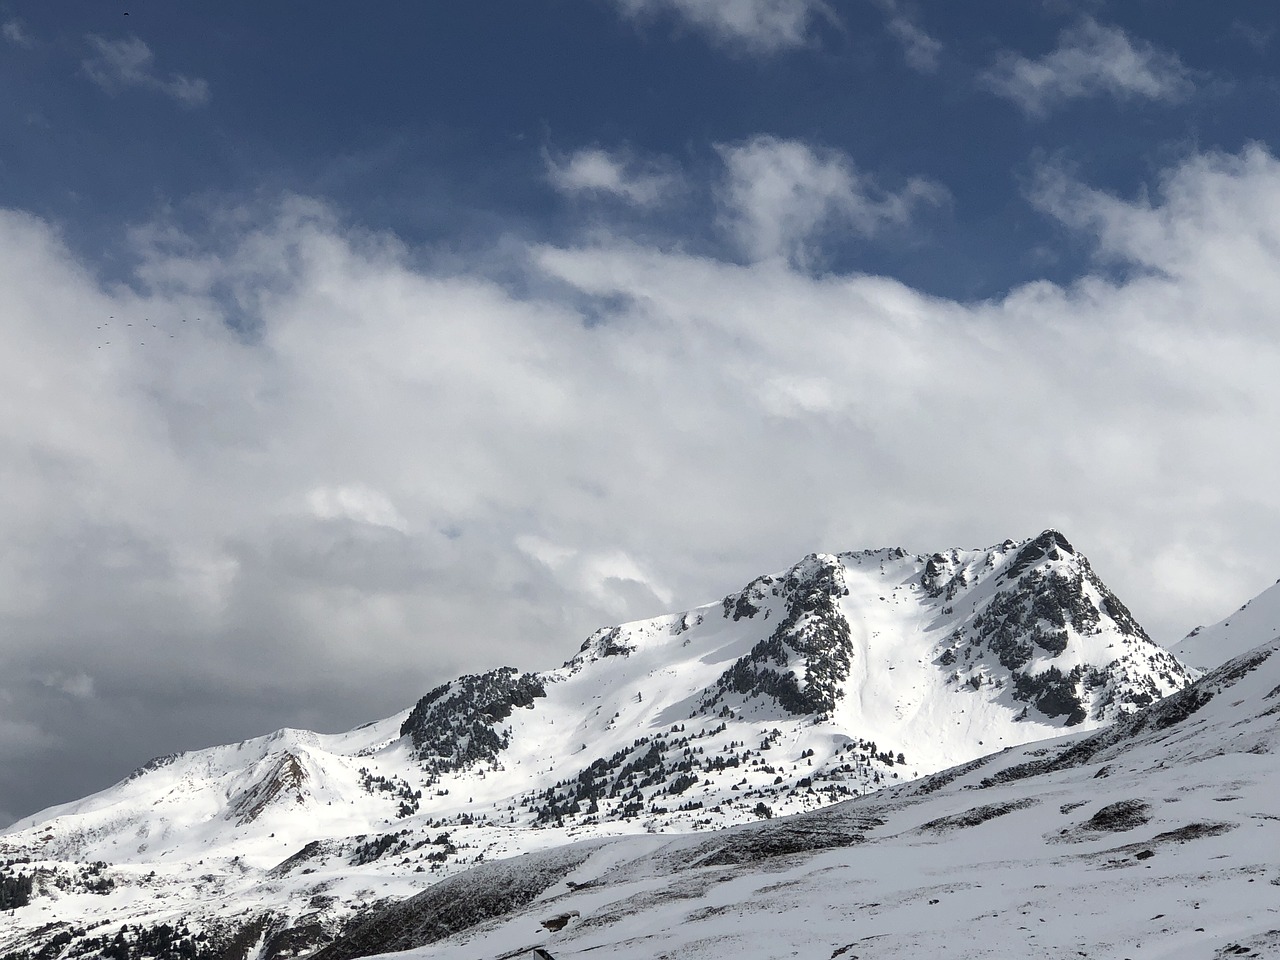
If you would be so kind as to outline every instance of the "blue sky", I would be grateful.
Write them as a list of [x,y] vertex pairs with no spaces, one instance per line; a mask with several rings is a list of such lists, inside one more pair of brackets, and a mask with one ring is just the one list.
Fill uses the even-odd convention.
[[[715,146],[764,134],[839,151],[887,191],[923,177],[945,189],[947,200],[922,213],[914,229],[875,244],[838,236],[824,247],[823,268],[885,272],[943,296],[989,297],[1033,276],[1070,277],[1090,250],[1068,241],[1024,199],[1030,181],[1044,162],[1064,163],[1095,186],[1132,194],[1180,154],[1268,139],[1280,106],[1270,25],[1256,4],[1220,4],[1193,13],[1168,3],[1080,6],[989,4],[912,6],[872,2],[760,4],[802,20],[793,39],[766,22],[760,35],[680,14],[701,3],[562,0],[525,4],[383,5],[375,14],[327,5],[180,5],[144,2],[9,6],[5,10],[4,201],[59,223],[78,252],[109,265],[123,226],[163,214],[196,222],[209,204],[289,190],[324,199],[356,224],[393,231],[412,244],[483,245],[504,231],[560,240],[583,227],[583,209],[554,192],[545,175],[545,151],[561,154],[592,146],[666,159],[686,173],[694,189],[644,226],[667,239],[722,253],[705,189],[718,167]],[[998,71],[1018,58],[1066,73],[1118,42],[1134,59],[1116,77],[1026,102],[997,82]],[[1142,70],[1155,71],[1155,87],[1142,89]]]
[[564,0],[380,5],[111,2],[9,3],[0,4],[0,328],[4,329],[0,539],[0,822],[104,786],[151,756],[297,725],[333,730],[394,712],[457,671],[559,664],[596,626],[704,603],[815,550],[981,546],[1061,527],[1159,641],[1220,618],[1276,579],[1280,335],[1280,112],[1277,18],[1259,3],[912,4],[895,0]]

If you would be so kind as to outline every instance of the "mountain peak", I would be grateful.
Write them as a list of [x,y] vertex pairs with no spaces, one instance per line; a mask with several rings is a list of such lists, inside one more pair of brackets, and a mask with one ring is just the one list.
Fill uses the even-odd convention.
[[[403,714],[337,736],[287,730],[246,742],[164,758],[105,792],[18,824],[0,843],[7,858],[32,857],[60,891],[89,892],[100,880],[74,864],[109,861],[121,895],[92,900],[77,925],[135,923],[152,883],[204,892],[150,907],[151,922],[241,930],[245,903],[271,904],[242,935],[295,952],[322,943],[372,896],[400,896],[473,864],[560,842],[617,833],[700,831],[814,810],[1008,747],[1079,729],[1098,728],[1190,683],[1191,672],[1154,644],[1061,532],[1047,530],[1028,540],[918,555],[898,547],[840,553],[811,553],[779,573],[760,576],[720,600],[691,610],[598,629],[561,668],[529,674],[508,665],[438,685]],[[304,926],[293,904],[310,904]],[[58,917],[30,914],[42,924]]]
[[789,713],[828,715],[838,708],[854,661],[875,654],[859,648],[859,627],[875,622],[884,628],[871,630],[877,639],[928,639],[921,649],[936,666],[949,669],[951,686],[1009,688],[1024,721],[1033,709],[1047,719],[1062,718],[1067,725],[1111,720],[1191,681],[1193,675],[1152,641],[1061,532],[1049,528],[1036,537],[977,550],[951,549],[920,558],[898,547],[833,555],[813,553],[781,575],[761,577],[722,601],[723,616],[734,621],[775,618],[769,632],[721,676],[704,705],[724,705],[734,693],[744,702],[767,695]]

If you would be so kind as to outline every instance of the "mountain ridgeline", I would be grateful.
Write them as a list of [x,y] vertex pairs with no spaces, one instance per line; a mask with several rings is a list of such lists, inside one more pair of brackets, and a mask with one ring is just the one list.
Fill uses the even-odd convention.
[[[105,956],[87,929],[183,930],[205,955],[241,960],[227,945],[261,943],[260,960],[321,947],[371,903],[402,896],[480,863],[573,840],[622,834],[706,831],[805,812],[942,770],[1010,746],[1106,725],[1190,684],[1194,673],[1153,642],[1061,533],[1047,531],[1031,540],[921,556],[896,548],[807,556],[782,573],[759,577],[720,601],[680,613],[599,629],[561,667],[533,674],[505,667],[443,683],[402,714],[336,736],[289,729],[255,740],[163,758],[100,794],[38,814],[0,834],[0,853],[15,918],[0,947],[18,960],[63,956]],[[124,933],[110,956],[137,960]]]
[[[565,775],[509,798],[509,820],[539,824],[651,817],[651,826],[670,828],[696,810],[706,826],[749,813],[810,807],[794,795],[835,799],[976,755],[979,746],[1040,738],[1059,728],[1108,723],[1190,683],[1193,673],[1153,642],[1065,537],[1051,529],[1027,542],[917,556],[900,549],[809,555],[782,574],[761,576],[717,604],[676,615],[601,629],[560,670],[524,674],[509,666],[443,684],[422,698],[399,727],[423,784],[430,788],[479,769],[490,780],[521,764],[533,743],[549,747],[547,770]],[[780,741],[800,742],[804,768],[769,763],[765,753]],[[728,782],[738,769],[763,769],[771,783]],[[646,703],[643,691],[661,677],[673,679]],[[570,725],[582,732],[576,744],[562,732]]]

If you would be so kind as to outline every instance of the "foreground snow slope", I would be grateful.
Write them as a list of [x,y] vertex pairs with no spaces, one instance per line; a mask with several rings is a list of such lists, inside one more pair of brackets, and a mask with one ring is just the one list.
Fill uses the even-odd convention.
[[557,960],[607,956],[612,960],[772,958],[897,958],[1116,957],[1205,958],[1280,956],[1280,813],[1280,640],[1216,669],[1193,686],[1104,731],[1006,751],[928,778],[787,820],[729,829],[711,837],[633,838],[570,847],[504,862],[450,880],[404,904],[376,914],[318,957],[337,960],[444,939],[401,956],[408,960],[532,957],[535,945]]
[[[27,862],[9,867],[10,876],[32,878],[35,897],[0,925],[0,950],[39,951],[63,935],[92,953],[95,929],[168,924],[207,934],[204,943],[224,944],[255,930],[263,960],[328,943],[351,915],[387,898],[404,897],[478,862],[616,834],[704,831],[812,809],[936,771],[1003,747],[1106,724],[1187,685],[1193,675],[1149,638],[1061,533],[1048,531],[1028,541],[920,556],[895,549],[807,557],[780,574],[761,577],[714,605],[597,631],[562,668],[528,675],[508,667],[441,685],[404,713],[337,736],[289,729],[242,743],[158,759],[103,793],[38,814],[0,835],[0,858]],[[118,960],[150,955],[141,940],[129,940]]]
[[1209,627],[1198,627],[1171,648],[1171,652],[1185,663],[1201,669],[1209,669],[1263,643],[1280,636],[1280,581],[1219,622]]

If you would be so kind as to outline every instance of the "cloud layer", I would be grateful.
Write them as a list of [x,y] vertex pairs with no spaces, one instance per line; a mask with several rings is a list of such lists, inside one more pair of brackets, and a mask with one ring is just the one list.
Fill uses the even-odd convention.
[[611,197],[641,208],[657,206],[670,199],[681,187],[680,177],[673,164],[664,161],[640,160],[625,151],[610,151],[596,147],[580,149],[566,156],[555,156],[549,153],[544,157],[549,181],[557,191],[568,196]]
[[500,270],[462,269],[351,226],[305,198],[227,211],[197,237],[159,225],[134,235],[134,285],[105,287],[63,247],[51,225],[15,211],[0,213],[1,372],[0,455],[6,494],[0,506],[0,709],[0,784],[15,815],[32,796],[30,757],[44,756],[45,786],[123,774],[130,751],[160,752],[289,723],[333,728],[392,712],[452,673],[510,663],[535,669],[561,662],[595,626],[704,602],[810,552],[900,544],[914,550],[983,545],[1060,526],[1161,640],[1221,616],[1276,577],[1275,424],[1280,418],[1280,340],[1271,306],[1280,300],[1280,163],[1263,149],[1192,157],[1170,170],[1149,199],[1118,199],[1046,170],[1034,198],[1044,212],[1097,241],[1100,269],[1069,286],[1033,282],[989,303],[937,300],[883,276],[810,274],[803,251],[829,226],[871,233],[912,205],[896,194],[868,195],[847,157],[765,138],[725,148],[725,222],[752,258],[735,263],[598,230],[582,245],[506,247]]
[[143,40],[133,37],[114,40],[92,34],[86,39],[94,54],[82,62],[82,70],[89,79],[108,93],[114,95],[129,89],[138,89],[161,93],[185,107],[201,106],[209,100],[209,87],[207,81],[175,73],[165,77],[156,72],[154,54]]
[[819,16],[832,16],[824,0],[612,0],[628,16],[643,18],[662,13],[674,14],[686,23],[726,46],[755,53],[772,53],[804,44],[808,38],[812,22]]
[[1042,116],[1061,104],[1074,99],[1109,95],[1121,100],[1148,100],[1174,102],[1185,99],[1194,89],[1192,74],[1176,54],[1139,40],[1132,40],[1121,28],[1103,25],[1088,19],[1061,34],[1057,48],[1037,59],[1006,51],[980,80],[992,91],[1015,102],[1027,115]]
[[874,0],[886,15],[886,30],[901,46],[905,61],[912,69],[922,73],[932,73],[937,70],[943,46],[941,42],[922,28],[903,8],[897,0]]
[[35,41],[28,33],[22,22],[16,19],[9,19],[0,26],[0,33],[11,44],[28,49],[35,46]]
[[842,229],[867,238],[886,228],[905,226],[919,208],[946,202],[946,191],[938,185],[921,178],[912,179],[898,192],[882,190],[870,176],[857,171],[844,153],[816,149],[802,142],[759,136],[744,142],[718,147],[727,169],[720,193],[722,224],[746,255],[757,260],[783,258],[802,265],[812,260],[825,234]]

